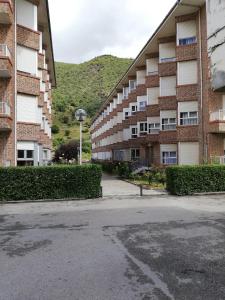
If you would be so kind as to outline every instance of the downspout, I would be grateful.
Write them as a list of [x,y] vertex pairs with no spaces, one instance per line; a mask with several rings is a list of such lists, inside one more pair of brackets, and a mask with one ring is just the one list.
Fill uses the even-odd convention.
[[14,93],[14,127],[15,133],[14,131],[15,141],[14,139],[15,145],[14,149],[15,151],[14,157],[15,161],[15,166],[17,166],[17,8],[16,1],[18,0],[15,0],[14,3],[14,42],[14,88],[15,86]]
[[201,20],[201,10],[199,10],[199,53],[200,51],[199,59],[200,77],[200,100],[201,118],[202,135],[203,149],[203,157],[204,161],[208,161],[207,152],[207,142],[205,147],[205,135],[204,124],[204,120],[203,101],[203,78],[202,59],[202,39]]

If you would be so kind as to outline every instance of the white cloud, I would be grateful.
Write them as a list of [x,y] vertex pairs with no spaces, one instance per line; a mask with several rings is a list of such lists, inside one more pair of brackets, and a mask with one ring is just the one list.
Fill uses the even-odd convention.
[[122,57],[135,57],[160,23],[174,3],[174,0],[123,0],[119,1],[113,0],[64,0],[62,5],[62,0],[49,0],[55,56],[56,61],[60,61],[78,63],[103,54],[110,54]]

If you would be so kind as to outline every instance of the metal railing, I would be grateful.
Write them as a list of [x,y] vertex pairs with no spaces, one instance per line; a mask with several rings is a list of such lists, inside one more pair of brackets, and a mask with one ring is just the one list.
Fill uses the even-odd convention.
[[160,63],[174,62],[176,62],[176,57],[172,57],[168,58],[160,58]]
[[225,121],[225,110],[223,109],[216,111],[211,113],[210,116],[210,122],[217,121]]
[[10,116],[10,107],[8,103],[9,102],[3,101],[1,102],[0,100],[0,115],[5,115]]
[[0,56],[7,57],[11,58],[11,53],[7,45],[5,44],[0,44]]
[[178,164],[177,163],[177,158],[175,157],[168,157],[166,158],[167,157],[163,158],[163,164],[168,165]]
[[213,164],[217,164],[224,165],[225,163],[225,156],[215,156],[211,157],[211,163]]

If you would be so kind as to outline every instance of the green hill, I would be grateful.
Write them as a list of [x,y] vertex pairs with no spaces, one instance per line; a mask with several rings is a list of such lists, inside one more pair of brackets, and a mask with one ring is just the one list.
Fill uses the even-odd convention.
[[87,62],[79,64],[56,63],[57,89],[54,90],[53,95],[53,124],[59,128],[59,132],[53,135],[54,146],[71,139],[77,139],[79,136],[78,124],[74,121],[74,112],[79,108],[84,108],[88,114],[88,119],[85,126],[84,133],[84,138],[89,141],[89,130],[90,120],[117,82],[127,69],[131,63],[132,59],[119,58],[108,55],[104,55],[95,58]]

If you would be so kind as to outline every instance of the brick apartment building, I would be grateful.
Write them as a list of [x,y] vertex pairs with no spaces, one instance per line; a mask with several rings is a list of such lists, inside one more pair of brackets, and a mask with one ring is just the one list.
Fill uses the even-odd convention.
[[[181,0],[176,3],[167,16],[136,58],[126,73],[115,87],[108,98],[94,118],[91,129],[92,141],[92,158],[96,160],[130,161],[137,160],[149,165],[192,164],[197,164],[205,162],[216,162],[225,163],[225,51],[224,43],[225,39],[225,1],[187,0]],[[218,66],[223,67],[222,71],[216,70]]]
[[52,147],[51,136],[51,105],[52,101],[51,94],[51,88],[55,86],[55,74],[48,4],[48,0],[0,0],[0,166],[33,165],[42,165],[47,163],[51,158],[51,151]]

